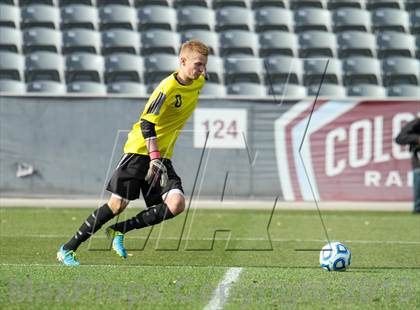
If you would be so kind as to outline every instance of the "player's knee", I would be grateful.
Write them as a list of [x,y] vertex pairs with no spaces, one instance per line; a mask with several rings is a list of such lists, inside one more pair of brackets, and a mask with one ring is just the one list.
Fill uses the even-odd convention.
[[181,213],[185,210],[185,201],[184,199],[180,199],[172,202],[167,204],[169,209],[174,216],[175,216]]
[[124,211],[124,209],[128,206],[129,202],[128,200],[122,198],[115,195],[112,195],[109,201],[108,200],[108,204],[114,215],[117,215]]

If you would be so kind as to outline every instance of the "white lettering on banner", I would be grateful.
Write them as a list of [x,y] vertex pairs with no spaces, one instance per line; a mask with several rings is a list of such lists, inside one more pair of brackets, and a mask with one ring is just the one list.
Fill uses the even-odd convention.
[[384,118],[383,116],[379,116],[374,118],[374,129],[375,127],[374,136],[374,157],[373,161],[376,163],[385,162],[390,161],[391,157],[389,153],[385,153],[383,152],[384,148],[383,142],[384,136]]
[[208,133],[207,148],[237,148],[242,149],[246,147],[247,123],[247,109],[229,109],[203,108],[195,109],[194,116],[194,148],[201,148],[205,145],[207,133]]
[[364,185],[367,187],[371,187],[371,186],[375,187],[379,187],[380,185],[381,173],[378,171],[367,171],[365,172]]
[[396,187],[401,188],[405,186],[412,187],[412,172],[408,172],[404,177],[399,171],[392,170],[385,173],[379,171],[373,170],[367,170],[364,174],[364,183],[365,187],[378,187],[378,188],[382,186],[387,187]]
[[[369,119],[363,119],[352,123],[348,129],[341,127],[336,128],[327,133],[325,143],[325,172],[327,176],[335,176],[341,174],[348,166],[354,168],[364,167],[372,163],[381,163],[391,161],[392,158],[399,159],[409,159],[411,155],[406,147],[394,143],[395,138],[401,130],[402,126],[407,122],[414,119],[415,115],[411,113],[397,113],[392,119],[392,135],[384,142],[385,135],[384,130],[384,116],[378,116],[374,117],[373,122]],[[339,153],[337,144],[342,143],[346,143],[347,140],[348,146],[348,158],[338,158],[337,154]],[[365,181],[371,184],[377,184],[377,177],[371,173]],[[385,152],[385,144],[392,145],[392,154]],[[391,177],[390,182],[398,182]],[[373,151],[372,148],[372,140],[373,142]]]
[[334,176],[340,174],[346,168],[346,163],[344,159],[339,160],[335,164],[335,154],[334,150],[335,140],[340,142],[345,141],[347,136],[344,128],[339,127],[329,132],[326,137],[326,149],[325,154],[326,176]]
[[[349,166],[355,168],[362,167],[368,164],[370,160],[372,155],[371,143],[372,135],[371,137],[372,127],[370,120],[361,120],[355,122],[351,124],[349,132]],[[363,147],[362,148],[361,156],[358,155],[359,146]],[[359,144],[359,130],[362,134],[362,139]]]
[[[393,140],[398,135],[405,123],[409,122],[415,118],[415,115],[411,113],[398,113],[400,114],[396,114],[392,121],[392,126]],[[392,147],[392,151],[394,158],[399,159],[407,159],[411,157],[411,155],[409,151],[407,146],[402,146],[395,143],[394,143]]]

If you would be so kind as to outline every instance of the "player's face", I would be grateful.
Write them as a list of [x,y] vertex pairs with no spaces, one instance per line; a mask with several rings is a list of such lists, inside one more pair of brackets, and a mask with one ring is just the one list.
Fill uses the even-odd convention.
[[181,69],[184,77],[190,81],[198,79],[201,75],[205,74],[206,70],[207,60],[207,56],[205,56],[199,53],[195,53],[193,52],[187,54],[182,57],[181,58]]

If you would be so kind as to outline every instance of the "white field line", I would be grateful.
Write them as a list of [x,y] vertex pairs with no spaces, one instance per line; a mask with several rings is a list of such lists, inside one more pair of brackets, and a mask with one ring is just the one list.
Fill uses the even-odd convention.
[[[415,245],[420,244],[420,241],[389,240],[342,240],[341,242],[345,243],[376,244],[411,244]],[[268,241],[269,239],[264,237],[246,238],[217,238],[182,238],[181,241],[213,241],[211,240],[220,241]],[[34,235],[27,234],[29,235],[0,235],[0,238],[13,238],[17,237],[28,238],[46,238],[44,239],[52,238],[50,239],[59,238],[68,238],[70,235],[44,234]],[[296,239],[276,238],[272,238],[271,241],[274,242],[311,242],[315,243],[324,242],[328,241],[324,239]],[[147,240],[179,240],[179,237],[163,237],[157,238],[151,237]],[[130,239],[146,240],[148,238],[139,236],[126,237]],[[96,236],[93,238],[102,239],[106,239],[106,236]]]
[[220,281],[217,287],[214,291],[211,299],[208,304],[204,308],[204,310],[217,310],[222,309],[227,300],[229,295],[229,291],[232,285],[238,278],[243,268],[239,267],[233,267],[228,269],[222,280]]

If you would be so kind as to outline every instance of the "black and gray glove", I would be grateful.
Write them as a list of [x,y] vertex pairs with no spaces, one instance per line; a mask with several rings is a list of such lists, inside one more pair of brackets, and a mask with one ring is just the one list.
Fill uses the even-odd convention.
[[160,182],[160,186],[164,188],[167,184],[168,180],[167,170],[165,166],[160,158],[155,158],[150,161],[149,168],[147,174],[145,178],[146,181],[153,186],[158,182]]

